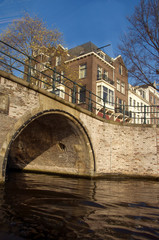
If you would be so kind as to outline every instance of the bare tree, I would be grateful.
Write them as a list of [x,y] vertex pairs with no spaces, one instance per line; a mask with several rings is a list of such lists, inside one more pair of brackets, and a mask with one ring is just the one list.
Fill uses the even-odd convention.
[[[48,48],[55,47],[55,49],[57,45],[62,42],[62,35],[57,29],[49,30],[44,22],[36,16],[32,18],[27,14],[26,14],[18,21],[13,21],[13,23],[9,25],[7,29],[0,36],[1,40],[11,46],[19,50],[25,54],[29,56],[33,56],[34,52],[38,51],[39,47],[44,47]],[[1,64],[1,69],[2,69],[6,66],[5,70],[11,71],[12,66],[17,66],[19,67],[20,63],[16,65],[15,63],[15,59],[14,58],[18,59],[22,61],[26,60],[26,56],[5,45],[4,45],[1,41],[0,46],[1,51],[5,53],[0,55],[1,62],[5,63],[5,64]],[[5,65],[7,62],[10,67],[6,65]],[[8,56],[10,56],[11,54],[12,58]]]
[[[33,18],[26,14],[19,21],[15,21],[9,25],[5,32],[0,35],[1,39],[0,46],[0,69],[8,72],[13,74],[41,87],[44,87],[48,89],[51,88],[55,78],[56,88],[61,84],[65,85],[65,91],[69,92],[69,90],[73,88],[73,81],[78,82],[78,71],[65,62],[68,58],[68,50],[61,45],[62,41],[62,34],[56,29],[48,30],[44,22],[40,19],[36,17]],[[56,63],[56,59],[60,59],[58,63]],[[18,49],[20,52],[14,50],[14,48]],[[3,44],[4,41],[7,45]],[[12,46],[13,48],[8,47]]]
[[131,17],[128,17],[129,25],[127,33],[123,34],[121,38],[121,42],[118,47],[121,54],[127,67],[129,72],[129,76],[131,81],[136,84],[145,84],[154,85],[154,81],[159,90],[159,74],[158,76],[159,70],[159,0],[141,0],[139,6],[136,7],[134,13]]

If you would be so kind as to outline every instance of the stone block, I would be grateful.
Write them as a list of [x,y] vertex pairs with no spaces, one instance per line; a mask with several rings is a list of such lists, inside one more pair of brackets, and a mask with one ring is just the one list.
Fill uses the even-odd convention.
[[5,94],[1,93],[0,94],[0,113],[8,114],[9,110],[9,96]]

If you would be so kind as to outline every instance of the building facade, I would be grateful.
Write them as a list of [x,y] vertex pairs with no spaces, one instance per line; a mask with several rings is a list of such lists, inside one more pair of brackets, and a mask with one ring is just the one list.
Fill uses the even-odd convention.
[[123,111],[122,107],[128,105],[128,79],[127,70],[124,64],[121,55],[114,59],[110,57],[103,51],[91,42],[89,42],[71,49],[68,52],[70,56],[66,63],[68,64],[79,72],[78,81],[81,85],[86,87],[86,89],[94,93],[96,95],[92,96],[93,108],[98,115],[102,116],[104,111],[107,119],[122,121],[123,119]]
[[131,122],[137,124],[150,124],[150,111],[149,113],[150,108],[148,98],[147,100],[148,95],[146,91],[142,90],[142,89],[137,87],[133,87],[133,86],[129,84],[128,97],[129,113],[131,118]]
[[159,94],[157,90],[156,89],[155,83],[154,82],[154,86],[147,85],[137,86],[134,87],[129,84],[128,98],[129,100],[129,110],[132,120],[133,123],[137,123],[142,124],[142,123],[151,124],[159,124]]

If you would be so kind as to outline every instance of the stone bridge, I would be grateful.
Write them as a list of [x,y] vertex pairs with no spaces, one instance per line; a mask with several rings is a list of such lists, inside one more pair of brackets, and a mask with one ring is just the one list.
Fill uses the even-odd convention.
[[43,172],[58,174],[63,174],[87,177],[131,176],[136,177],[140,176],[145,177],[159,177],[159,128],[155,125],[138,125],[110,122],[99,117],[90,112],[64,100],[55,95],[10,74],[0,70],[0,181],[4,181],[6,176],[6,172],[12,169],[19,169],[28,171]]

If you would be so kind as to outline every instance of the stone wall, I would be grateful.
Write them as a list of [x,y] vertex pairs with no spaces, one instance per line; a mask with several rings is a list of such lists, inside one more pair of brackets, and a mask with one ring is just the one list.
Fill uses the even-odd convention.
[[[37,107],[39,107],[39,102],[38,98],[39,96],[38,92],[35,91],[20,84],[18,83],[23,83],[23,80],[19,79],[19,82],[10,81],[10,80],[3,77],[0,77],[0,102],[1,100],[0,107],[0,112],[6,113],[9,117],[18,119],[24,115],[28,111]],[[14,79],[18,80],[18,77]]]
[[103,122],[96,119],[93,119],[88,116],[84,114],[80,115],[84,125],[89,126],[89,132],[93,146],[96,162],[96,171],[97,175],[105,175],[110,174],[114,175],[118,174],[118,175],[141,176],[152,176],[159,177],[159,128],[155,125],[138,125],[128,124],[130,125],[108,123],[103,121]]

